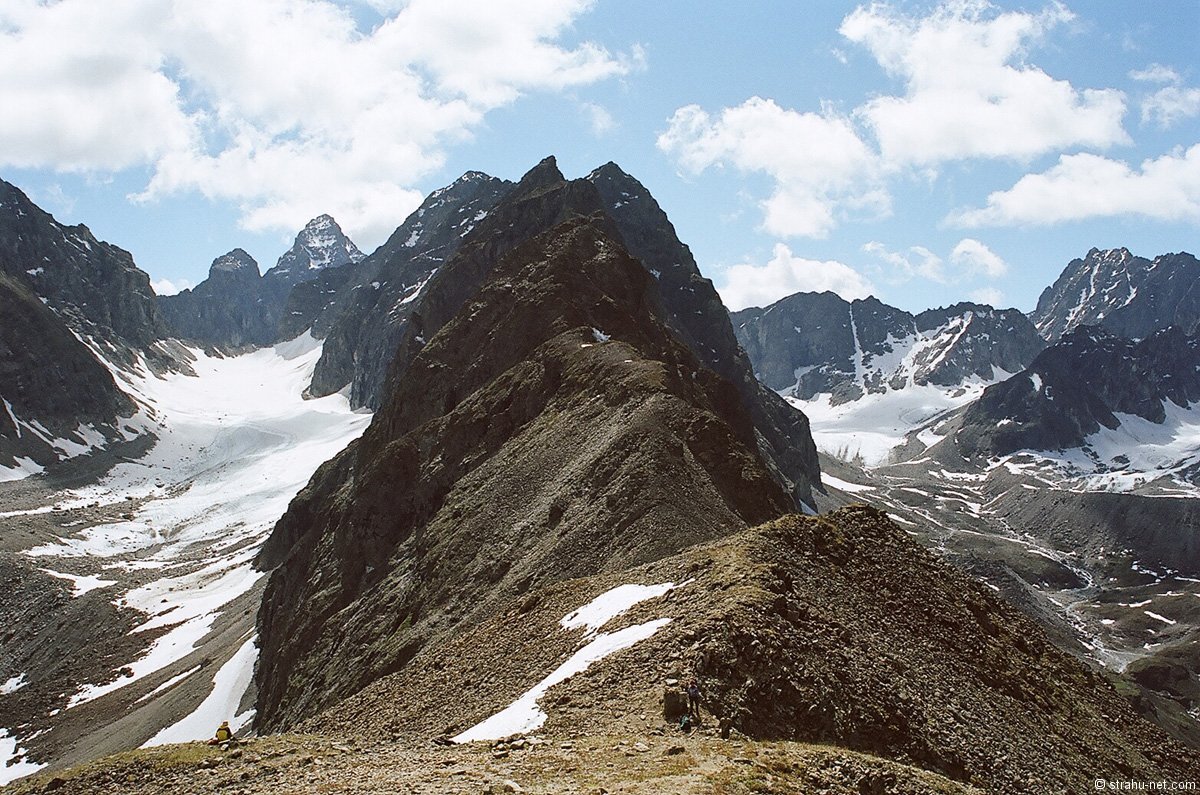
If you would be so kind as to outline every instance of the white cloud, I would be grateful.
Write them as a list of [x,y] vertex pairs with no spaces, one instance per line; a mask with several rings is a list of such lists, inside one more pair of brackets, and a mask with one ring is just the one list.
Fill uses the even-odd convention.
[[183,279],[175,281],[164,278],[152,282],[151,285],[155,293],[160,296],[165,296],[174,295],[181,292],[186,289],[190,289],[195,286],[189,279]]
[[1143,98],[1141,105],[1141,118],[1143,123],[1156,122],[1161,129],[1167,129],[1179,120],[1200,115],[1200,88],[1189,88],[1182,85],[1182,78],[1174,69],[1155,63],[1142,70],[1136,70],[1129,73],[1130,78],[1138,81],[1164,84],[1162,88]]
[[602,106],[592,103],[582,103],[581,108],[588,122],[593,134],[598,137],[602,137],[616,128],[617,124],[611,113]]
[[955,212],[946,220],[960,226],[973,227],[1019,224],[1045,225],[1092,218],[1132,215],[1158,220],[1200,222],[1200,143],[1185,151],[1179,151],[1143,162],[1137,171],[1123,162],[1088,153],[1061,156],[1057,164],[1044,173],[1025,175],[1010,189],[989,194],[986,207]]
[[202,4],[183,0],[65,0],[52,4],[8,2],[0,17],[0,165],[84,171],[150,167],[154,174],[139,198],[150,200],[186,190],[240,204],[247,228],[293,230],[320,212],[332,212],[354,237],[368,247],[387,234],[420,197],[412,186],[443,164],[447,146],[469,138],[487,113],[534,91],[560,91],[624,74],[642,65],[640,50],[618,56],[589,41],[567,47],[559,43],[577,17],[591,9],[592,0],[491,0],[372,2],[388,18],[370,31],[358,30],[351,13],[331,0],[208,0]]
[[1004,293],[993,287],[984,287],[972,291],[969,296],[971,300],[977,303],[985,304],[994,308],[1002,308],[1006,300]]
[[657,138],[658,149],[674,156],[683,170],[693,173],[728,164],[742,172],[767,174],[774,182],[773,194],[762,203],[765,215],[764,229],[779,236],[825,237],[837,223],[839,213],[864,211],[875,214],[887,213],[891,201],[877,178],[876,158],[857,134],[850,120],[825,107],[820,114],[783,109],[772,100],[754,97],[738,106],[724,109],[716,119],[695,104],[679,108],[670,119],[668,129]]
[[907,253],[893,252],[880,242],[873,241],[862,245],[862,251],[873,255],[891,267],[886,276],[894,282],[903,282],[918,277],[941,283],[947,282],[943,260],[927,248],[920,246],[910,247]]
[[1171,84],[1176,84],[1180,82],[1180,76],[1174,69],[1157,63],[1152,63],[1146,69],[1130,71],[1129,76],[1131,79],[1143,82],[1149,82]]
[[1162,128],[1167,128],[1182,119],[1200,115],[1200,88],[1188,88],[1180,86],[1166,86],[1142,100],[1142,122],[1154,121]]
[[766,306],[784,297],[799,292],[815,292],[832,291],[847,300],[867,297],[875,291],[870,281],[852,268],[840,262],[811,260],[795,256],[787,245],[778,242],[774,247],[772,260],[762,265],[747,263],[734,265],[725,271],[724,284],[717,289],[725,305],[734,311],[752,306]]
[[984,243],[972,238],[964,238],[953,249],[950,256],[951,261],[969,274],[977,275],[992,279],[997,279],[1006,276],[1008,272],[1008,265],[1001,257],[993,252]]
[[905,96],[879,96],[855,110],[876,135],[884,161],[891,166],[935,164],[944,161],[976,157],[1024,159],[1072,146],[1106,147],[1130,141],[1120,124],[1125,110],[1124,94],[1114,89],[1076,89],[1067,81],[1054,79],[1039,68],[1023,61],[1027,49],[1051,28],[1072,18],[1072,14],[1057,3],[1038,15],[1015,11],[998,13],[992,5],[981,0],[958,0],[942,4],[926,17],[912,18],[883,3],[860,7],[845,18],[839,30],[848,40],[865,46],[884,69],[905,82]]

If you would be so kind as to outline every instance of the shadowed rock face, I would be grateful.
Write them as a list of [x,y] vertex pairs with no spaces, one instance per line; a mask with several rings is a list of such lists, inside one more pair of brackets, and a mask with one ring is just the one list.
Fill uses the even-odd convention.
[[1084,258],[1071,261],[1056,281],[1042,293],[1031,317],[1041,334],[1049,341],[1055,342],[1069,332],[1083,325],[1098,325],[1117,335],[1141,340],[1172,324],[1192,332],[1200,321],[1200,261],[1187,252],[1164,254],[1150,260],[1135,256],[1124,248],[1101,250],[1092,248]]
[[[737,388],[702,365],[668,328],[653,276],[627,252],[611,219],[602,213],[581,216],[565,211],[595,193],[588,182],[565,183],[549,163],[534,169],[495,213],[498,218],[559,218],[546,232],[507,246],[485,234],[470,239],[440,274],[448,288],[422,309],[444,319],[410,355],[398,360],[389,398],[362,439],[321,469],[280,521],[261,557],[263,565],[275,565],[260,614],[259,719],[265,727],[289,726],[405,665],[426,643],[486,619],[535,586],[577,576],[629,568],[778,515],[794,505],[758,455],[752,418]],[[460,267],[483,278],[483,286],[469,293],[455,276]],[[485,265],[498,244],[508,249],[490,268]]]
[[793,294],[764,309],[750,308],[732,314],[738,340],[748,353],[757,375],[769,387],[806,400],[820,393],[831,393],[835,405],[867,395],[917,385],[955,386],[973,378],[991,381],[1001,372],[1010,373],[1022,371],[1045,345],[1030,321],[1020,311],[967,303],[927,310],[915,316],[870,298],[848,302],[831,292]]
[[90,426],[108,438],[121,438],[116,423],[118,417],[133,415],[134,403],[119,390],[110,373],[70,331],[65,324],[26,287],[4,273],[0,273],[0,389],[0,396],[7,405],[0,405],[0,466],[13,467],[17,458],[29,458],[39,465],[48,465],[58,460],[58,454],[29,427],[15,424],[15,420],[38,424],[53,438],[71,438],[80,425]]
[[309,390],[316,395],[333,394],[349,384],[352,405],[378,408],[386,396],[384,387],[393,355],[432,275],[454,255],[466,236],[476,229],[513,185],[478,172],[468,172],[450,185],[430,194],[378,250],[355,267],[324,272],[318,279],[298,286],[291,294],[281,322],[281,337],[290,339],[310,327],[325,343]]
[[815,483],[818,464],[807,418],[756,379],[750,361],[735,335],[727,312],[711,282],[700,274],[689,248],[681,242],[667,216],[643,185],[611,162],[595,170],[587,178],[599,191],[605,211],[612,217],[627,248],[655,278],[656,290],[666,312],[667,323],[703,364],[733,384],[749,409],[759,434],[759,452],[777,479],[790,491],[797,502],[812,503],[808,484]]
[[1021,449],[1058,450],[1081,446],[1086,437],[1104,428],[1115,429],[1121,424],[1115,413],[1135,415],[1159,424],[1165,419],[1167,400],[1183,408],[1200,399],[1200,337],[1188,335],[1173,326],[1139,342],[1117,337],[1099,328],[1085,326],[1072,331],[1037,357],[1026,371],[991,387],[965,411],[956,444],[964,455],[1004,455]]
[[0,179],[0,270],[24,285],[41,298],[77,333],[92,337],[116,348],[143,348],[166,336],[167,330],[156,308],[148,275],[136,267],[129,253],[115,246],[97,240],[84,225],[64,226],[34,204],[17,188]]
[[122,440],[118,419],[132,415],[135,407],[83,339],[92,340],[113,362],[132,363],[136,351],[158,364],[158,357],[150,347],[166,333],[156,309],[147,274],[137,269],[127,252],[96,239],[85,226],[62,226],[11,184],[0,181],[0,396],[8,405],[0,404],[0,466],[13,467],[17,458],[28,458],[43,466],[59,462],[61,449],[55,449],[48,440],[64,440],[87,447],[102,437],[107,443]]
[[279,319],[278,301],[266,296],[257,262],[239,247],[214,260],[206,279],[194,288],[171,296],[159,296],[159,306],[172,329],[180,337],[202,343],[236,347],[274,342]]

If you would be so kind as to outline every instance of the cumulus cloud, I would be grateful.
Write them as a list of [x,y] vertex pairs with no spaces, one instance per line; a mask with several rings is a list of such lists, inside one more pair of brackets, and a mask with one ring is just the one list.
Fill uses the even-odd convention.
[[[756,97],[713,113],[694,105],[679,107],[658,139],[659,149],[673,156],[681,170],[695,175],[711,167],[731,166],[742,172],[765,174],[773,181],[771,193],[762,203],[765,230],[779,236],[825,237],[846,217],[888,215],[892,208],[888,182],[898,175],[935,174],[940,163],[968,159],[1027,159],[1073,147],[1103,148],[1131,142],[1121,123],[1126,110],[1125,94],[1115,89],[1078,88],[1026,61],[1029,49],[1074,16],[1057,2],[1041,12],[1002,11],[984,0],[948,0],[923,16],[912,16],[883,2],[859,7],[844,18],[838,32],[848,41],[864,48],[886,73],[904,82],[903,94],[878,96],[845,114],[825,105],[818,112],[783,108],[770,99]],[[1178,101],[1166,114],[1183,112]]]
[[951,223],[967,227],[1019,224],[1043,225],[1094,218],[1130,215],[1165,221],[1200,221],[1200,143],[1187,149],[1144,161],[1138,170],[1123,162],[1088,153],[1061,156],[1057,164],[1044,173],[1025,175],[1009,190],[990,193],[985,207],[958,211],[946,219]]
[[893,165],[924,164],[975,157],[1024,159],[1072,146],[1106,147],[1129,141],[1121,123],[1125,110],[1124,94],[1114,89],[1079,89],[1023,61],[1026,50],[1050,29],[1073,18],[1066,8],[1056,3],[1040,14],[1015,11],[998,13],[992,5],[981,0],[960,0],[943,4],[925,17],[911,17],[883,3],[860,7],[845,18],[838,31],[849,40],[865,47],[888,73],[905,81],[905,95],[876,97],[855,111],[875,133],[884,160]]
[[820,114],[784,109],[771,100],[753,97],[739,106],[724,109],[716,118],[694,104],[677,109],[669,121],[668,129],[656,139],[660,150],[674,156],[682,169],[695,175],[713,166],[729,165],[743,172],[765,174],[773,180],[774,192],[763,203],[765,230],[780,236],[826,237],[837,222],[838,212],[887,213],[891,201],[878,179],[876,158],[856,132],[850,120],[825,107]]
[[1200,115],[1200,88],[1191,88],[1180,86],[1166,86],[1142,100],[1142,122],[1152,121],[1164,129],[1173,126],[1177,121]]
[[0,165],[100,172],[147,166],[153,175],[139,197],[145,201],[187,190],[240,204],[247,228],[291,231],[318,213],[331,211],[355,238],[367,244],[383,238],[420,198],[413,185],[443,164],[447,146],[469,138],[487,113],[534,91],[560,91],[604,80],[640,67],[641,53],[615,54],[590,41],[566,47],[560,41],[593,0],[418,0],[371,3],[386,19],[370,31],[358,30],[350,11],[331,0],[207,0],[123,0],[111,3],[65,0],[55,3],[8,3],[0,15]]
[[1001,257],[993,252],[984,243],[972,238],[964,238],[953,249],[950,256],[951,261],[968,273],[985,277],[991,279],[997,279],[1006,276],[1008,272],[1008,265]]
[[919,277],[944,284],[947,280],[943,259],[921,245],[910,247],[907,252],[890,251],[883,243],[872,241],[863,245],[861,250],[876,257],[888,266],[887,277],[894,282],[903,282]]
[[1003,292],[996,288],[992,287],[984,287],[972,291],[969,295],[970,299],[976,303],[983,304],[996,308],[1003,308],[1006,298]]
[[605,108],[594,103],[581,103],[581,109],[593,134],[598,137],[602,137],[616,128],[617,124],[611,113]]
[[153,281],[151,285],[155,293],[160,296],[166,296],[178,294],[184,290],[193,288],[195,286],[189,279],[173,280],[164,278],[159,280]]
[[875,291],[869,280],[849,266],[837,261],[818,261],[795,256],[787,245],[780,243],[774,246],[772,259],[763,265],[745,263],[734,265],[726,270],[723,284],[718,291],[727,307],[734,311],[752,306],[765,306],[794,293],[832,291],[847,300],[865,298]]

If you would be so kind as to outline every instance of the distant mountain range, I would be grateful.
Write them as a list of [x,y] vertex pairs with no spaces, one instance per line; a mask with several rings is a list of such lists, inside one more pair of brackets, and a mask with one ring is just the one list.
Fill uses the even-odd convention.
[[317,279],[323,271],[342,268],[360,262],[364,256],[330,216],[322,215],[309,222],[297,236],[292,247],[280,257],[275,267],[261,275],[256,261],[242,249],[235,249],[213,261],[206,279],[195,287],[176,294],[157,298],[160,309],[171,331],[175,336],[209,345],[233,347],[270,344],[289,338],[280,332],[291,290],[299,284]]

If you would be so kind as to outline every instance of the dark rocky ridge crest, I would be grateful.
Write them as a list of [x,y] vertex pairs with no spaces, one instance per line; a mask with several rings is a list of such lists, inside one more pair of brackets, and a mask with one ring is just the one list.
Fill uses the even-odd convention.
[[774,477],[790,491],[797,503],[812,504],[810,485],[817,484],[818,461],[807,418],[791,407],[756,378],[750,361],[735,335],[728,313],[711,282],[701,275],[690,249],[680,241],[671,222],[646,187],[611,161],[592,172],[586,179],[596,186],[606,211],[613,219],[627,249],[654,276],[658,294],[667,313],[667,324],[705,365],[734,385],[750,412],[758,434],[760,455],[771,469]]
[[148,352],[153,343],[167,337],[167,328],[157,310],[148,275],[137,268],[127,251],[96,239],[85,225],[63,226],[14,186],[0,179],[0,269],[18,282],[26,285],[41,298],[74,330],[82,336],[91,337],[126,362],[133,348]]
[[239,248],[216,258],[211,265],[206,279],[194,288],[169,296],[159,296],[158,302],[164,316],[175,333],[182,338],[206,344],[236,347],[267,344],[275,340],[278,321],[277,306],[265,295],[258,263],[246,252]]
[[309,390],[314,395],[330,395],[350,384],[350,401],[356,407],[378,408],[383,402],[388,368],[419,298],[436,270],[454,255],[464,239],[511,189],[513,184],[478,172],[467,172],[452,184],[430,194],[378,250],[353,267],[323,272],[317,279],[297,286],[291,293],[281,323],[281,337],[293,337],[309,328],[325,343]]
[[97,240],[85,226],[64,226],[28,199],[19,189],[0,179],[0,345],[0,396],[13,407],[0,412],[0,465],[11,467],[17,458],[27,457],[43,467],[60,461],[61,453],[40,436],[91,445],[78,431],[79,425],[89,426],[110,444],[125,440],[118,426],[121,418],[132,416],[136,406],[120,389],[85,339],[114,364],[132,367],[141,355],[153,368],[177,365],[160,342],[167,330],[156,308],[147,274],[138,269],[127,251]]
[[[652,275],[626,252],[612,220],[602,213],[581,216],[569,210],[596,194],[589,182],[564,182],[551,161],[530,172],[493,214],[500,233],[523,220],[516,234],[554,220],[548,231],[518,243],[482,234],[469,237],[453,262],[437,273],[444,285],[421,310],[447,317],[412,354],[398,359],[393,390],[363,437],[317,473],[277,526],[260,559],[266,565],[280,564],[271,577],[260,616],[259,721],[267,728],[289,726],[405,665],[426,643],[484,620],[536,584],[637,565],[778,515],[794,504],[757,456],[754,423],[736,388],[706,368],[670,332]],[[458,269],[486,280],[470,294]],[[493,265],[489,256],[499,246],[508,252]]]

